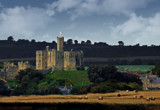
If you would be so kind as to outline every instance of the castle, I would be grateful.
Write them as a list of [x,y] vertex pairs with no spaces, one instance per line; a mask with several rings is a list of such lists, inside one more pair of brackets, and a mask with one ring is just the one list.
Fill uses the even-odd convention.
[[19,64],[16,65],[12,62],[4,62],[4,66],[3,69],[0,70],[0,77],[5,77],[6,78],[7,77],[9,79],[14,79],[16,75],[17,75],[19,71],[24,70],[28,68],[31,68],[31,66],[28,61],[23,61],[25,62],[21,61],[17,63]]
[[72,51],[74,50],[68,51],[64,51],[63,47],[64,41],[64,37],[57,37],[57,50],[53,49],[49,49],[49,46],[47,46],[45,50],[42,50],[36,51],[36,69],[39,70],[47,70],[51,69],[51,71],[58,70],[77,70],[75,69],[83,67],[83,51]]

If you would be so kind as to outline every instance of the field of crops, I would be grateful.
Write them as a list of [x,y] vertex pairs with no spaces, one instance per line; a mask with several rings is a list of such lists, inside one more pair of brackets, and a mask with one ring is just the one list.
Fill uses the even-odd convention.
[[[128,91],[130,92],[124,91],[118,91],[120,92],[111,93],[100,94],[96,94],[78,95],[50,95],[38,96],[34,95],[26,96],[20,96],[4,97],[0,97],[0,103],[8,103],[13,102],[11,103],[23,102],[28,103],[32,102],[37,103],[64,103],[68,102],[71,103],[75,102],[79,103],[94,103],[111,104],[160,104],[160,91],[141,91],[136,93],[133,91]],[[156,100],[151,100],[149,101],[145,99],[150,97],[154,97],[155,99]],[[101,97],[99,96],[103,97],[103,100],[98,100],[98,97]],[[116,96],[117,93],[118,93],[122,96],[118,97]],[[88,96],[88,99],[84,99],[84,96]],[[79,98],[81,95],[82,99],[79,99]],[[137,98],[134,97],[137,96]],[[141,97],[143,98],[140,98]]]
[[[150,71],[153,67],[154,69],[154,65],[119,65],[115,66],[118,67],[116,68],[122,71],[126,70],[131,71],[135,71],[140,70],[141,72],[145,72]],[[85,67],[85,70],[89,69],[87,68],[89,67]]]
[[85,86],[91,84],[90,80],[89,82],[87,71],[78,71],[74,70],[76,71],[56,71],[52,73],[46,74],[46,78],[50,78],[53,79],[51,78],[56,79],[66,79],[71,80],[75,87],[76,86]]
[[116,66],[118,69],[124,71],[124,70],[135,71],[139,70],[143,72],[145,72],[149,71],[153,68],[155,67],[152,65],[119,65],[121,66]]

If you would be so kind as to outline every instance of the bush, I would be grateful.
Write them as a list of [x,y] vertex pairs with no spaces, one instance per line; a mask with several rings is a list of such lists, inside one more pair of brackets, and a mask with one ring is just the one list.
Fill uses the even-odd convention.
[[89,66],[88,71],[88,77],[91,82],[95,83],[99,83],[104,82],[110,79],[116,79],[117,75],[117,70],[115,66],[109,65],[102,66],[98,65],[92,65],[94,66]]
[[142,86],[141,86],[138,84],[134,82],[132,83],[130,83],[129,86],[130,88],[131,86],[132,90],[142,90]]
[[80,94],[95,93],[106,93],[115,92],[117,90],[141,90],[142,87],[138,84],[136,83],[130,83],[129,85],[126,83],[120,83],[114,80],[110,80],[102,83],[96,84],[95,84],[85,87],[82,88],[78,87],[75,88],[75,87],[72,88],[71,93],[74,94]]
[[119,83],[119,90],[132,90],[132,88],[126,83]]
[[38,87],[38,94],[44,95],[51,94],[62,94],[62,93],[58,87],[57,87],[55,83],[50,83],[50,84],[47,82],[43,82],[39,84]]
[[160,78],[160,64],[159,64],[155,65],[156,66],[152,69],[152,73],[159,76]]
[[37,85],[44,79],[44,75],[41,73],[35,70],[31,69],[28,69],[20,71],[16,77],[17,82],[18,80],[18,85],[15,89],[13,93],[13,95],[22,95],[20,94],[24,95],[23,94],[27,95],[32,94],[39,94],[38,90],[38,86]]
[[0,95],[9,96],[11,93],[11,91],[8,87],[4,81],[0,80]]
[[98,65],[93,65],[95,66],[90,66],[88,69],[88,77],[90,81],[96,84],[108,81],[109,80],[115,80],[119,82],[123,82],[128,83],[135,82],[141,85],[142,85],[142,83],[140,79],[135,75],[129,74],[127,73],[117,72],[117,70],[115,66],[109,65],[102,66]]

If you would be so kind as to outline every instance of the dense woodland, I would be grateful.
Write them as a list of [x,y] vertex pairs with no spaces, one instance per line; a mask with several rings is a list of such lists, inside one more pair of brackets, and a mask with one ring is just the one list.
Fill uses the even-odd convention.
[[[138,62],[139,64],[144,63],[140,61],[142,56],[143,57],[146,56],[150,56],[151,58],[151,59],[155,57],[153,56],[160,56],[160,46],[154,46],[156,45],[149,46],[145,45],[141,46],[138,44],[130,46],[125,46],[123,42],[124,41],[118,41],[119,45],[108,45],[108,44],[104,42],[92,43],[90,40],[78,42],[77,40],[68,39],[68,40],[64,42],[64,50],[72,50],[70,49],[77,50],[82,50],[84,53],[84,58],[115,58],[134,57],[138,57],[140,58],[136,59],[136,64],[138,60]],[[7,40],[0,40],[0,59],[4,59],[21,58],[30,58],[35,57],[36,50],[41,50],[45,49],[46,46],[50,46],[50,48],[54,48],[58,47],[55,45],[57,45],[55,41],[51,41],[50,43],[44,41],[42,42],[36,42],[34,39],[30,41],[29,40],[21,39],[20,39],[16,41],[14,39],[12,36],[9,36]],[[134,65],[134,62],[129,62],[125,60],[121,61],[118,60],[120,59],[113,60],[115,61],[110,60],[108,63],[112,64],[116,63],[123,64],[128,64],[133,63]],[[151,60],[153,61],[149,61],[145,64],[154,64],[160,61],[156,60],[157,61]]]

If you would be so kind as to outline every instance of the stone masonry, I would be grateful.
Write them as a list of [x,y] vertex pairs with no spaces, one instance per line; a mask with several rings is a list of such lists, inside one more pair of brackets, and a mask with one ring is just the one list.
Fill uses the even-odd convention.
[[72,51],[74,50],[68,51],[64,51],[63,46],[64,41],[64,37],[57,37],[57,50],[53,49],[49,49],[49,46],[47,46],[45,50],[36,51],[36,69],[39,70],[46,70],[51,69],[52,71],[57,70],[75,70],[79,67],[82,67],[83,65],[83,52],[81,51]]

